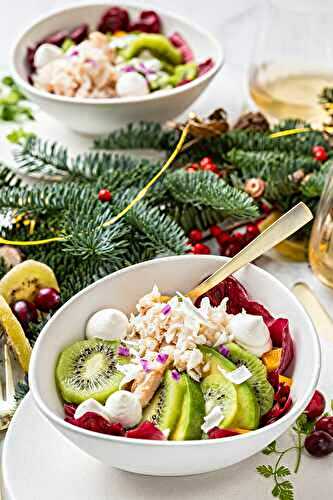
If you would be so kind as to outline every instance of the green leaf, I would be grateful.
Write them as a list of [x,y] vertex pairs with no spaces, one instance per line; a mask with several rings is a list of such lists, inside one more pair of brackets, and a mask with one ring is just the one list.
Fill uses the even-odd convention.
[[274,441],[268,445],[262,452],[265,455],[269,455],[275,452],[276,452],[276,441]]
[[3,77],[1,81],[1,83],[7,86],[11,87],[15,85],[15,83],[12,77],[7,75],[8,76]]
[[285,466],[280,466],[276,471],[277,478],[278,477],[283,477],[287,476],[291,474],[289,468]]
[[258,473],[266,478],[268,478],[272,476],[274,474],[272,466],[268,465],[261,465],[256,468],[256,469]]
[[14,129],[6,136],[7,140],[14,144],[24,144],[28,139],[36,136],[37,135],[32,132],[28,132],[24,130],[24,129],[20,127],[21,128]]
[[292,428],[296,431],[304,435],[308,435],[313,431],[315,424],[315,422],[308,419],[307,415],[303,412],[298,418],[296,421],[296,425]]

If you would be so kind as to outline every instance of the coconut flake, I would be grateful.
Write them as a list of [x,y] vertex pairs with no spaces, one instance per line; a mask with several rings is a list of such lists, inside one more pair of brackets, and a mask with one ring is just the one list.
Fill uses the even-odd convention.
[[218,366],[218,368],[223,375],[231,382],[237,385],[241,384],[251,378],[252,374],[245,365],[242,365],[232,371],[228,371]]
[[141,366],[131,363],[127,363],[129,364],[122,364],[124,365],[118,364],[116,366],[117,370],[123,374],[124,374],[123,380],[122,378],[119,388],[120,387],[121,388],[131,381],[136,379],[139,374],[142,370]]
[[177,293],[176,291],[177,296],[181,298],[185,309],[201,323],[209,327],[215,328],[214,327],[215,325],[209,321],[205,315],[194,305],[190,299],[190,298],[184,296],[184,295],[177,291]]
[[207,433],[212,429],[219,426],[224,417],[221,406],[215,406],[204,418],[204,424],[202,424],[201,428],[204,433]]

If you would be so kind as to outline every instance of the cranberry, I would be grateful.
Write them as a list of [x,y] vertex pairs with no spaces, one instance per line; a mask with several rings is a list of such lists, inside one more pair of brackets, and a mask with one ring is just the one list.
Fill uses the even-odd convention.
[[211,158],[209,157],[205,157],[201,159],[200,164],[201,167],[204,168],[208,165],[212,164],[213,162]]
[[316,431],[324,431],[331,435],[333,438],[333,416],[326,416],[328,417],[323,417],[316,422],[315,427]]
[[326,161],[328,159],[328,155],[324,147],[322,146],[314,146],[312,149],[313,156],[315,160],[322,162]]
[[313,456],[318,457],[322,457],[327,455],[333,452],[333,437],[326,432],[319,430],[321,431],[315,431],[308,435],[305,440],[304,445],[307,451]]
[[198,229],[194,229],[190,231],[189,236],[190,240],[195,243],[201,241],[203,237],[203,234],[201,230]]
[[44,312],[48,312],[57,308],[60,304],[60,295],[58,291],[53,288],[41,288],[38,292],[35,298],[35,304],[38,309]]
[[204,166],[206,167],[203,167],[203,170],[210,171],[216,174],[219,174],[219,170],[216,164],[215,163],[211,163]]
[[89,26],[85,23],[78,26],[70,32],[69,37],[75,44],[78,44],[85,40],[88,36]]
[[325,408],[325,399],[323,395],[319,391],[315,391],[315,392],[310,402],[307,407],[306,406],[305,412],[310,420],[313,420],[319,417],[324,412]]
[[210,254],[211,252],[210,248],[206,245],[202,243],[196,243],[193,247],[193,253],[196,254]]
[[107,189],[101,189],[98,194],[98,199],[102,202],[109,202],[111,200],[112,196],[111,192]]
[[30,302],[23,300],[19,300],[13,305],[12,309],[15,315],[23,327],[27,328],[30,322],[37,322],[38,316],[37,310],[34,304]]
[[217,240],[220,246],[224,245],[227,243],[231,243],[232,239],[232,237],[226,232],[222,230],[221,230],[219,234],[216,237]]
[[209,230],[210,230],[210,233],[213,237],[218,238],[223,232],[223,231],[219,226],[215,225],[213,226],[211,226]]

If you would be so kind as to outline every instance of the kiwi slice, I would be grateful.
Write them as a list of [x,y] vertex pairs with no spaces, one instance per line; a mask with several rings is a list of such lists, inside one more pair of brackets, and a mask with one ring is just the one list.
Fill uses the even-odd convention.
[[165,374],[158,390],[149,404],[145,409],[143,413],[143,421],[147,420],[152,422],[160,429],[173,431],[179,419],[181,412],[185,390],[184,378],[182,376],[179,381],[173,378],[170,369]]
[[225,409],[223,407],[224,418],[219,427],[238,427],[250,430],[256,429],[259,425],[260,411],[254,391],[250,385],[246,382],[239,384],[233,384],[221,373],[220,369],[231,371],[235,370],[238,367],[215,350],[207,347],[202,347],[201,349],[204,355],[205,361],[210,363],[210,368],[207,378],[220,375],[226,381],[231,385],[236,394],[236,411],[230,420],[230,415],[226,415]]
[[180,417],[173,433],[171,434],[170,439],[179,441],[201,439],[202,433],[201,428],[205,414],[205,404],[203,394],[199,384],[191,379],[187,374],[183,374],[182,377],[185,388],[185,393],[183,403],[181,410]]
[[225,345],[230,350],[230,355],[229,359],[236,365],[245,365],[253,375],[247,382],[254,390],[260,409],[261,416],[265,415],[272,407],[274,402],[274,389],[268,381],[267,378],[267,371],[265,366],[261,360],[238,345],[234,343],[229,343]]
[[63,399],[67,402],[79,404],[87,399],[92,398],[102,403],[114,392],[118,390],[123,374],[117,370],[116,365],[125,361],[116,355],[119,341],[106,341],[98,339],[88,340],[78,341],[64,349],[58,359],[56,369],[56,382]]
[[28,371],[31,353],[31,347],[22,327],[20,323],[15,316],[5,299],[0,294],[0,330],[3,329],[9,340],[9,343],[14,351],[22,368],[26,373]]
[[0,281],[0,293],[9,304],[11,304],[19,300],[26,300],[30,302],[33,302],[36,295],[40,288],[49,287],[53,288],[59,291],[59,287],[55,275],[50,267],[40,262],[32,260],[27,260],[10,269]]

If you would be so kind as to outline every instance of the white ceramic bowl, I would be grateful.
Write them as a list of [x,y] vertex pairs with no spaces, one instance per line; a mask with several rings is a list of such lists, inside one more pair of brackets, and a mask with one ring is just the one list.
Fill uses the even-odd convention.
[[120,1],[119,5],[127,8],[131,16],[135,17],[140,11],[152,8],[160,15],[163,23],[164,32],[168,35],[175,31],[180,32],[190,44],[193,50],[197,61],[203,61],[210,57],[214,59],[214,67],[202,76],[187,84],[171,90],[161,91],[141,97],[97,99],[89,98],[72,98],[53,95],[34,88],[27,80],[27,69],[25,64],[26,52],[27,47],[34,44],[48,35],[59,30],[72,28],[82,23],[88,23],[92,28],[96,26],[103,12],[110,8],[110,3],[101,3],[76,6],[59,10],[37,21],[20,36],[15,45],[12,57],[12,75],[17,84],[30,100],[38,104],[40,108],[70,128],[78,132],[88,134],[100,134],[107,133],[130,122],[141,120],[158,122],[163,123],[181,114],[196,100],[207,87],[222,65],[224,57],[222,49],[216,39],[206,31],[178,16],[166,12],[162,9],[149,6],[145,3],[138,4],[126,1]]
[[218,268],[226,258],[211,256],[187,256],[157,259],[129,267],[115,273],[84,289],[61,308],[52,318],[41,333],[33,351],[29,376],[32,393],[38,408],[59,431],[82,450],[105,464],[136,473],[152,475],[182,475],[197,474],[216,470],[239,462],[258,452],[288,429],[309,402],[317,384],[320,370],[320,350],[318,338],[310,320],[292,293],[271,275],[255,266],[249,265],[236,275],[255,299],[263,303],[274,315],[286,317],[290,320],[291,330],[295,343],[295,358],[292,370],[293,381],[292,394],[294,405],[286,415],[271,425],[243,435],[214,440],[171,442],[139,440],[103,435],[78,428],[64,422],[63,405],[57,392],[54,377],[55,366],[59,353],[68,345],[84,337],[85,324],[90,316],[100,308],[115,307],[129,313],[133,311],[139,298],[152,289],[155,282],[162,292],[170,295],[176,291],[187,291]]

